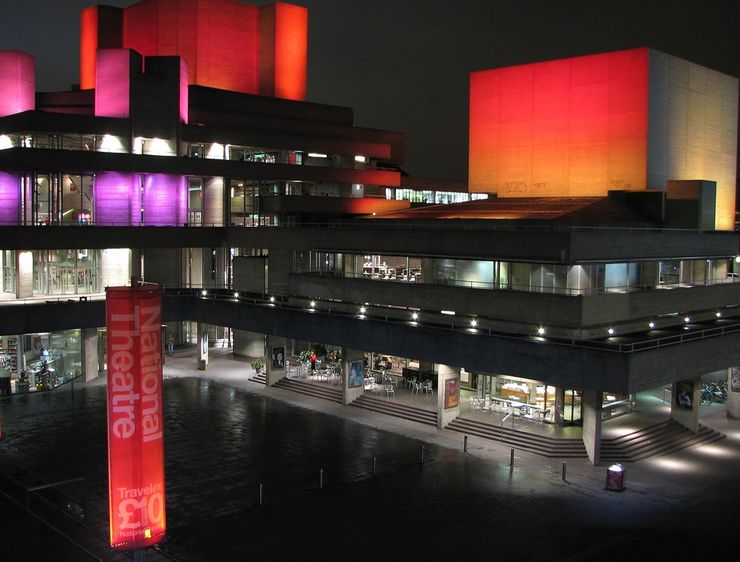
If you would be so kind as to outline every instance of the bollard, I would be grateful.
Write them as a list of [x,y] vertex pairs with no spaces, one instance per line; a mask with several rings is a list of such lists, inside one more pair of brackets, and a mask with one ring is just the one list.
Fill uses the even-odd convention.
[[562,466],[562,476],[561,476],[563,481],[566,481],[566,468],[567,464],[566,461],[563,461]]
[[373,479],[376,475],[376,458],[377,457],[373,456],[372,471]]
[[424,462],[424,455],[425,449],[423,445],[421,447],[421,464],[425,463]]
[[464,437],[464,452],[467,452],[468,444],[468,437],[466,434]]
[[258,495],[258,505],[262,505],[263,503],[263,484],[261,483],[259,484]]
[[515,449],[513,448],[511,448],[510,455],[510,467],[513,467],[514,465],[514,457]]
[[323,482],[324,470],[322,467],[320,470],[320,489],[323,489]]

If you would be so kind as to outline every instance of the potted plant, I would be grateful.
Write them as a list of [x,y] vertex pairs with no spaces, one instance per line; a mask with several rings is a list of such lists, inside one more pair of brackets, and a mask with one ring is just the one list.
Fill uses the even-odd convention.
[[312,353],[311,350],[307,349],[302,351],[298,354],[299,361],[302,365],[303,364],[309,361]]
[[251,362],[251,365],[255,371],[256,374],[260,374],[260,373],[264,367],[264,365],[261,359],[255,359],[255,360]]

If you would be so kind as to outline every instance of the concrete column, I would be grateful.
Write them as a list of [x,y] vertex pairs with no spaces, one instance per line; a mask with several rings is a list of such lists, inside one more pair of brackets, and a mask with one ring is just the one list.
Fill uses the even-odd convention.
[[94,379],[99,375],[98,333],[97,329],[84,329],[82,332],[82,373],[85,383]]
[[[362,383],[364,359],[364,352],[352,349],[342,348],[342,372],[343,404],[349,404],[363,394],[364,390]],[[359,377],[359,386],[349,386],[358,384],[358,375]],[[359,366],[359,373],[356,371]]]
[[699,378],[676,382],[672,386],[671,418],[691,431],[697,433],[699,429],[699,407],[701,403],[700,384]]
[[263,358],[265,355],[265,334],[235,329],[233,332],[233,355],[255,358]]
[[[727,407],[727,417],[736,419],[740,417],[740,367],[733,367],[728,369],[727,394],[726,409]],[[734,388],[737,390],[733,390],[733,377],[735,381]]]
[[209,357],[208,350],[209,352],[209,339],[208,324],[198,323],[197,326],[198,342],[197,363],[198,370],[204,370],[207,368]]
[[602,392],[593,390],[585,390],[583,394],[581,405],[583,422],[582,435],[583,441],[590,461],[594,464],[598,464],[600,460],[601,436],[601,415],[603,399]]
[[[459,392],[460,394],[459,368],[440,364],[437,367],[437,426],[440,430],[454,419],[459,416],[460,410],[459,405],[460,399]],[[450,407],[446,407],[446,398],[449,403]],[[450,395],[446,397],[446,393],[449,388]]]
[[[267,379],[267,386],[273,386],[286,375],[286,361],[285,361],[287,346],[287,339],[283,337],[268,335],[267,338],[266,356],[265,360]],[[273,356],[277,357],[278,353],[282,353],[282,366],[273,365]]]
[[18,250],[16,253],[16,298],[21,299],[33,296],[33,256],[31,251],[26,251]]
[[561,387],[556,387],[555,392],[555,403],[553,415],[554,415],[554,421],[555,425],[560,426],[564,425],[563,413],[565,400],[565,389]]
[[[140,249],[131,249],[131,265],[130,272],[131,276],[134,276],[143,281],[142,262],[142,253]],[[128,279],[126,284],[130,283],[130,279]]]

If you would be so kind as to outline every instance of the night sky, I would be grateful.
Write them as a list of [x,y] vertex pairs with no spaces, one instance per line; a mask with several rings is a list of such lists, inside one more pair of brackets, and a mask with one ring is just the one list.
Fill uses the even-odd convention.
[[[735,16],[736,0],[495,0],[294,0],[309,8],[309,101],[354,107],[356,125],[404,131],[407,135],[407,171],[416,176],[465,180],[467,176],[468,73],[475,70],[620,49],[647,46],[740,77],[740,37]],[[37,90],[62,90],[79,81],[79,12],[94,2],[82,0],[1,0],[0,5],[0,49],[20,49],[37,58]],[[109,0],[106,5],[125,6],[134,3],[130,0]]]

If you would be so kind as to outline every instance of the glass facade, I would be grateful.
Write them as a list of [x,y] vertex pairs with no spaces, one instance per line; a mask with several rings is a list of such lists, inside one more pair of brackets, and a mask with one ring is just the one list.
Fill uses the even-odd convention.
[[317,250],[294,256],[294,272],[328,274],[352,278],[414,282],[481,289],[507,290],[573,295],[586,295],[610,293],[621,293],[643,290],[701,286],[735,282],[728,259],[654,261],[619,263],[593,263],[573,265],[549,264],[487,260],[477,260],[371,254],[344,254]]
[[52,390],[80,375],[82,371],[82,354],[81,331],[77,330],[4,336],[0,336],[0,368],[4,386],[8,383],[12,394]]

